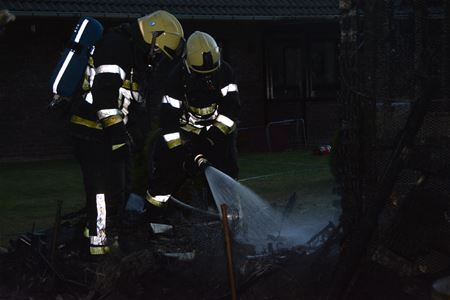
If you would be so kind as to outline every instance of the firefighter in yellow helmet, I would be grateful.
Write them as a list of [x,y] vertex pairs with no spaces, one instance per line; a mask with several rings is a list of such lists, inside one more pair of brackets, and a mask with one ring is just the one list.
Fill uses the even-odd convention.
[[190,35],[186,43],[186,54],[185,61],[178,68],[178,72],[174,72],[162,100],[160,118],[162,136],[155,146],[153,160],[154,172],[150,179],[146,197],[147,201],[156,206],[165,206],[170,197],[183,183],[187,176],[192,174],[190,166],[194,163],[194,158],[201,154],[205,156],[212,165],[232,177],[236,178],[238,174],[236,143],[236,124],[240,108],[240,103],[237,83],[231,66],[222,59],[220,49],[212,36],[204,32],[196,31]]
[[184,36],[182,26],[175,16],[166,11],[160,10],[137,19],[137,21],[130,24],[123,24],[106,32],[95,46],[95,50],[91,57],[82,86],[82,97],[73,103],[70,118],[70,129],[73,140],[75,155],[81,167],[87,201],[88,229],[91,255],[99,255],[108,253],[114,236],[119,233],[120,217],[130,192],[130,152],[132,147],[139,143],[138,134],[133,137],[133,125],[147,99],[142,95],[146,84],[153,86],[162,85],[162,82],[147,82],[150,73],[158,72],[161,64],[174,64],[183,52],[184,44]]

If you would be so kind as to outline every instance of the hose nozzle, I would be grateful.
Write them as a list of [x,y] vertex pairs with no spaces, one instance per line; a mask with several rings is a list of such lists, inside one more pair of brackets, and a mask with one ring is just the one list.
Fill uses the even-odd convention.
[[195,156],[194,160],[198,167],[203,170],[208,166],[210,165],[208,161],[204,155],[203,154],[199,154]]

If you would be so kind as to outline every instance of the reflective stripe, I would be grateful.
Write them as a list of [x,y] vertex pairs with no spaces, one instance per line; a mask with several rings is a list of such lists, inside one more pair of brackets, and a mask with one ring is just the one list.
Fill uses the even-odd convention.
[[219,122],[215,122],[213,125],[221,131],[222,131],[223,134],[227,135],[233,131],[235,129],[224,125],[224,124]]
[[181,139],[176,139],[178,140],[172,140],[174,141],[167,142],[167,145],[169,149],[172,149],[176,147],[181,145],[182,143]]
[[85,227],[83,231],[83,235],[85,238],[89,238],[89,228]]
[[89,92],[89,94],[88,92],[84,98],[85,101],[91,104],[93,104],[93,96],[91,92]]
[[85,73],[88,78],[89,89],[91,87],[92,87],[96,72],[94,67],[88,66],[86,69]]
[[103,110],[99,110],[97,113],[98,118],[101,120],[108,117],[118,115],[120,115],[120,111],[117,109],[101,109]]
[[235,122],[228,118],[228,117],[221,115],[219,115],[215,121],[213,125],[220,130],[226,135],[232,132],[235,128]]
[[189,111],[199,116],[203,116],[213,114],[217,109],[217,105],[218,104],[214,103],[213,104],[207,107],[199,108],[193,106],[189,106]]
[[124,96],[123,97],[135,100],[139,103],[143,103],[144,102],[143,98],[139,92],[139,85],[135,82],[134,81],[132,85],[130,80],[126,79],[123,83],[121,88],[119,89],[119,93]]
[[169,149],[175,148],[176,147],[182,144],[181,137],[179,132],[174,132],[176,133],[171,133],[163,135],[164,138],[167,144]]
[[221,92],[224,97],[229,93],[227,92],[236,92],[238,91],[238,87],[237,84],[230,83],[232,84],[229,84],[223,88],[222,87]]
[[90,236],[90,244],[93,245],[97,246],[102,245],[104,245],[101,243],[106,243],[105,239],[99,236]]
[[122,80],[124,80],[126,75],[125,71],[119,66],[117,65],[101,65],[95,69],[96,73],[96,74],[107,73],[119,74]]
[[182,101],[169,97],[171,96],[166,95],[162,97],[164,98],[163,99],[162,103],[168,103],[173,107],[177,108],[181,108]]
[[93,255],[102,255],[110,253],[110,248],[107,246],[91,246],[90,249],[90,254]]
[[227,126],[228,127],[233,127],[235,123],[234,121],[227,117],[223,115],[219,114],[216,120],[221,123]]
[[82,89],[85,91],[90,91],[91,87],[92,87],[95,76],[95,69],[93,65],[93,58],[91,57],[89,57],[88,65],[85,70],[85,74],[82,86]]
[[[188,118],[189,116],[188,122],[190,126],[200,129],[204,128],[205,126],[197,122],[203,121],[203,120],[197,117],[191,113],[188,113]],[[212,118],[208,118],[209,121]]]
[[[119,99],[119,106],[120,104],[120,98],[122,101],[121,107],[120,111],[123,119],[124,124],[127,124],[129,111],[128,108],[131,103],[131,91],[128,90],[123,88],[119,88],[119,93],[121,96]],[[141,96],[138,92],[132,92],[135,93],[135,98],[137,102],[141,103],[141,100],[143,103],[143,100]]]
[[[127,79],[123,82],[122,87],[127,89],[130,90],[131,85],[131,81]],[[139,85],[135,82],[133,82],[132,87],[133,87],[132,90],[134,91],[138,91],[139,89]]]
[[168,142],[176,139],[180,139],[181,137],[179,132],[173,132],[175,133],[171,133],[163,135],[164,138],[166,142]]
[[96,121],[88,120],[76,115],[72,115],[70,120],[71,122],[72,123],[85,126],[91,128],[102,130],[103,128],[102,124]]
[[97,211],[96,228],[96,236],[91,236],[90,239],[90,244],[94,246],[102,246],[106,245],[106,210],[105,195],[103,194],[96,194],[96,207]]
[[[53,88],[53,93],[57,95],[57,89],[61,79],[71,59],[75,52],[74,50],[70,50],[56,78],[52,88]],[[80,27],[80,28],[75,38],[74,43],[78,43],[85,29],[88,22],[89,22],[86,18]]]
[[164,206],[169,199],[170,198],[170,194],[168,195],[163,195],[151,196],[149,192],[147,190],[146,195],[146,200],[150,202],[151,204],[159,207]]
[[[119,104],[121,107],[121,116],[122,114],[124,124],[127,124],[129,111],[128,108],[131,103],[132,99],[141,104],[144,103],[144,99],[138,90],[139,87],[137,83],[133,82],[133,84],[131,84],[131,81],[127,79],[123,83],[121,88],[119,88]],[[133,90],[130,90],[131,85],[133,86]],[[122,102],[121,106],[120,104],[120,99]]]
[[125,145],[127,144],[123,143],[120,143],[122,144],[118,144],[112,145],[112,151],[114,151],[124,146]]
[[131,103],[131,99],[127,97],[124,97],[122,105],[122,108],[119,110],[123,113],[121,114],[127,116],[129,112],[128,109],[128,108]]
[[[119,94],[128,99],[133,99],[137,102],[139,103],[143,103],[143,98],[139,92],[137,91],[131,91],[128,89],[121,87],[119,90]],[[131,94],[132,92],[133,94],[133,95]]]
[[89,21],[90,20],[85,19],[80,27],[74,40],[75,43],[79,43],[81,37]]
[[116,124],[123,122],[122,116],[118,115],[114,115],[101,120],[104,128],[109,127]]
[[193,127],[201,129],[208,125],[212,124],[217,117],[218,116],[218,112],[216,109],[213,114],[208,116],[208,117],[200,117],[190,112],[189,111],[187,115],[188,119],[186,121],[186,118],[183,114],[182,118],[184,122],[185,121]]
[[90,52],[90,55],[93,55],[95,51],[96,47],[95,49],[95,45],[92,45]]
[[201,132],[201,128],[197,128],[190,124],[187,124],[183,126],[180,128],[187,132],[193,133],[199,135]]
[[53,93],[55,94],[59,93],[57,91],[58,86],[63,75],[75,52],[72,49],[68,54],[60,70],[59,71],[54,83],[53,84]]

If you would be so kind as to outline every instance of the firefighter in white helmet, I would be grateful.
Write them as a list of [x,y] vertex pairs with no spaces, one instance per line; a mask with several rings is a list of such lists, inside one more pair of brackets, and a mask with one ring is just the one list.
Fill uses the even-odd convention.
[[0,37],[4,34],[5,28],[8,23],[14,21],[16,17],[12,14],[6,9],[2,9],[1,11],[0,9]]
[[230,65],[221,59],[221,52],[216,42],[212,36],[204,32],[196,31],[190,35],[186,43],[186,55],[184,63],[179,66],[178,71],[173,74],[162,100],[160,116],[160,123],[162,136],[155,146],[153,158],[154,171],[150,179],[146,197],[147,201],[156,206],[165,206],[172,193],[179,188],[190,173],[187,166],[193,163],[195,157],[200,154],[204,155],[212,165],[232,177],[236,178],[238,174],[236,143],[236,124],[240,108],[238,88],[233,71]]
[[[157,66],[163,62],[174,63],[183,52],[184,44],[183,28],[176,17],[165,11],[159,10],[138,19],[133,24],[124,24],[107,32],[95,45],[95,49],[86,71],[86,76],[83,83],[83,96],[73,104],[70,120],[71,130],[76,157],[81,167],[87,201],[88,223],[91,255],[99,255],[108,253],[113,231],[118,228],[119,218],[129,193],[130,173],[130,145],[132,145],[128,128],[133,119],[134,109],[145,104],[142,95],[143,85],[149,72],[158,72]],[[161,85],[161,82],[150,82],[149,85]]]

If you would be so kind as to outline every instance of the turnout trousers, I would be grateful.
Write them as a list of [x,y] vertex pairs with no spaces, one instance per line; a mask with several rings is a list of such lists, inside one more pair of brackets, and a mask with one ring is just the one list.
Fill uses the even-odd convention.
[[73,140],[75,156],[81,168],[86,199],[87,219],[90,242],[90,252],[92,255],[105,254],[110,251],[108,246],[118,234],[120,222],[121,212],[122,212],[129,193],[130,179],[130,161],[129,156],[115,157],[110,148],[110,143],[94,140],[87,140],[74,137]]

